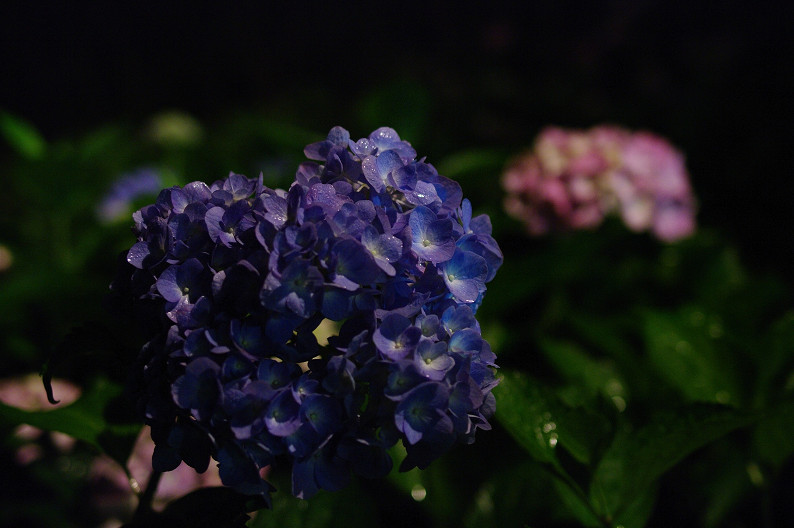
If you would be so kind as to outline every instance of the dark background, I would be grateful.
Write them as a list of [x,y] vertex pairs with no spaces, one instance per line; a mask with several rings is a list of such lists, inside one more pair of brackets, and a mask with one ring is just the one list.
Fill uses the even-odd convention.
[[[108,123],[140,130],[155,113],[178,109],[196,117],[215,136],[241,120],[233,116],[263,117],[314,132],[319,140],[334,125],[346,126],[355,139],[367,135],[376,126],[393,126],[432,162],[473,148],[518,154],[545,125],[587,128],[605,122],[664,135],[685,153],[700,207],[699,224],[727,238],[726,247],[737,247],[742,261],[758,273],[785,277],[794,286],[794,175],[791,169],[794,3],[782,2],[667,2],[662,0],[524,2],[521,6],[493,2],[265,3],[7,1],[0,5],[0,109],[33,123],[49,142],[78,139]],[[100,229],[67,232],[64,244],[54,244],[61,235],[39,216],[54,223],[72,204],[58,204],[83,166],[102,167],[102,163],[71,164],[76,154],[29,167],[59,167],[59,173],[32,173],[0,196],[0,227],[13,226],[1,243],[21,248],[14,278],[18,288],[0,304],[0,319],[9,336],[24,336],[12,353],[3,350],[3,369],[23,372],[41,365],[41,350],[51,350],[87,312],[95,316],[97,293],[106,291],[114,254],[100,244],[82,246],[86,265],[65,269],[63,255],[48,256],[52,245],[70,257],[68,242]],[[686,464],[665,481],[657,507],[658,526],[669,526],[673,517],[692,521],[702,512],[697,485],[720,477],[695,478]],[[723,286],[729,273],[705,278],[703,290],[726,290],[726,325],[746,320],[749,335],[758,327],[749,313],[767,313]],[[547,304],[527,301],[504,320],[524,329],[528,317],[537,325]],[[607,276],[625,255],[649,246],[635,239],[625,253],[594,260],[594,276]],[[789,504],[791,460],[772,489],[775,504]],[[0,184],[7,185],[15,153],[0,140]],[[6,504],[25,504],[29,474],[6,479],[15,483],[15,494]],[[722,468],[726,454],[743,461],[734,443],[721,444],[712,463],[702,467]],[[191,178],[223,177],[228,170],[238,170],[221,159]],[[737,340],[739,352],[766,357],[763,340]],[[524,237],[501,242],[509,252],[531,254],[532,243]],[[738,505],[754,521],[761,493]],[[603,280],[605,297],[636,281]],[[484,435],[475,445],[485,453],[505,437]],[[221,151],[191,152],[193,168]],[[82,179],[82,191],[93,181],[110,181],[116,172]],[[89,207],[71,226],[96,223]],[[499,204],[498,172],[494,173],[490,204]],[[587,264],[588,248],[569,253]],[[239,136],[229,133],[230,160]],[[623,288],[624,297],[635,297],[632,287]],[[498,300],[498,281],[488,295]],[[47,235],[27,240],[28,231]],[[503,281],[502,295],[515,287]]]
[[743,248],[744,257],[757,269],[789,273],[793,263],[791,197],[794,185],[789,163],[794,62],[789,45],[793,8],[787,2],[678,2],[635,0],[595,2],[525,2],[522,8],[509,4],[431,2],[242,4],[164,3],[10,2],[0,8],[0,107],[35,124],[48,139],[76,136],[106,122],[137,123],[161,110],[181,108],[209,124],[230,112],[259,111],[322,133],[337,123],[350,128],[354,138],[370,132],[357,129],[362,99],[373,105],[392,106],[396,123],[380,123],[398,128],[401,105],[424,105],[424,135],[409,138],[422,153],[427,142],[450,150],[495,146],[521,150],[546,123],[585,128],[603,121],[651,130],[667,137],[685,152],[700,204],[700,223],[721,228]]

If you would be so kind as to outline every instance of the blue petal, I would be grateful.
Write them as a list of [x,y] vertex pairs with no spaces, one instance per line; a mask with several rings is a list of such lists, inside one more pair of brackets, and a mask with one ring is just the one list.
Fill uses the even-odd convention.
[[318,394],[314,394],[307,397],[300,406],[300,416],[302,421],[308,424],[321,435],[324,436],[338,430],[343,426],[342,419],[342,410],[337,400],[325,395]]
[[307,499],[316,494],[319,489],[314,478],[314,473],[315,461],[313,456],[303,461],[297,461],[293,462],[292,471],[292,494],[299,499]]
[[441,319],[441,323],[446,332],[451,336],[459,330],[466,328],[473,328],[479,330],[479,326],[472,310],[468,305],[459,305],[447,308],[443,313]]
[[185,373],[174,382],[172,389],[174,401],[182,408],[191,411],[198,419],[203,420],[208,418],[218,400],[220,392],[220,384],[218,378],[220,367],[211,359],[204,357],[199,357],[188,364]]
[[404,433],[409,444],[415,444],[422,439],[424,434],[432,432],[436,427],[438,423],[446,418],[445,422],[440,425],[440,429],[445,430],[448,422],[451,431],[451,421],[443,414],[443,410],[447,408],[449,396],[447,386],[434,382],[426,382],[411,390],[408,394],[398,405],[395,412],[395,423],[398,429]]
[[335,256],[337,260],[336,269],[337,273],[358,284],[371,284],[378,278],[381,272],[373,257],[361,243],[353,239],[344,239],[336,243],[333,247],[332,252]]
[[384,318],[382,322],[373,335],[373,341],[380,352],[390,359],[395,360],[401,359],[412,353],[418,342],[421,336],[421,331],[419,328],[412,326],[411,321],[407,318],[399,314],[390,314]]
[[454,360],[447,353],[447,346],[446,342],[442,341],[434,343],[428,339],[424,339],[419,344],[416,349],[414,361],[418,371],[424,376],[430,379],[438,381],[444,378],[446,374],[454,365]]
[[157,281],[156,284],[157,291],[162,295],[164,299],[170,302],[177,302],[183,297],[183,292],[177,282],[177,266],[173,265],[163,271]]
[[472,354],[479,353],[482,347],[483,340],[478,331],[470,328],[466,328],[455,332],[451,337],[449,343],[449,348],[451,352],[467,354]]
[[293,399],[291,391],[286,390],[280,393],[270,404],[265,415],[265,423],[269,432],[275,436],[282,437],[292,434],[300,427],[301,423],[298,413],[299,409],[299,404]]
[[455,243],[453,237],[452,221],[448,218],[438,219],[436,213],[424,206],[418,206],[411,212],[409,221],[412,237],[412,248],[420,258],[437,264],[449,260],[455,252]]
[[472,303],[476,301],[481,293],[485,288],[485,280],[488,274],[488,267],[484,258],[471,252],[456,250],[452,259],[442,265],[443,277],[448,288],[458,301],[466,303]]

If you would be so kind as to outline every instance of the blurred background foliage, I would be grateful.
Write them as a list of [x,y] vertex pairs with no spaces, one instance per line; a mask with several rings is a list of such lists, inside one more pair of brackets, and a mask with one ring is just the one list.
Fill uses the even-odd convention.
[[[489,213],[506,259],[477,315],[502,367],[494,430],[478,435],[475,445],[458,447],[422,472],[416,470],[303,501],[289,497],[286,477],[273,468],[274,507],[249,521],[250,527],[283,526],[792,526],[790,498],[794,492],[794,263],[789,150],[793,62],[785,42],[792,11],[788,4],[696,3],[677,6],[647,1],[526,3],[522,8],[440,3],[318,8],[309,2],[276,8],[137,5],[100,9],[84,4],[9,3],[0,9],[2,47],[0,99],[0,369],[5,380],[36,372],[51,355],[53,375],[75,382],[84,392],[78,403],[45,414],[1,406],[3,492],[0,498],[0,525],[98,526],[119,512],[97,506],[90,461],[101,451],[123,464],[139,428],[116,398],[125,377],[123,362],[140,344],[127,326],[109,317],[103,300],[120,252],[132,245],[129,216],[102,220],[96,209],[118,178],[144,167],[156,172],[165,186],[220,179],[232,171],[254,176],[261,172],[270,187],[288,187],[306,146],[338,123],[360,138],[379,126],[392,126],[445,175],[458,180],[477,213]],[[677,244],[661,244],[650,236],[629,233],[617,220],[590,231],[532,239],[502,209],[501,172],[510,158],[528,148],[537,132],[549,124],[586,128],[603,121],[659,133],[685,152],[700,209],[698,234]],[[223,525],[207,509],[224,505],[227,520],[246,509],[237,502],[200,495],[175,504],[163,525],[180,526],[179,515],[192,510],[194,525]],[[77,445],[66,453],[44,437],[38,459],[22,464],[17,451],[26,441],[14,433],[22,422],[77,437]],[[128,213],[153,199],[149,194],[129,204]]]

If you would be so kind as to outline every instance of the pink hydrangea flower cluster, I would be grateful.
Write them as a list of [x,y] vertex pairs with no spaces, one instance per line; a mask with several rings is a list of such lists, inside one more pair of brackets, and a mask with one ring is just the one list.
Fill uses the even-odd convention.
[[682,153],[665,140],[651,133],[629,131],[615,126],[599,126],[585,131],[551,127],[541,131],[531,152],[515,158],[504,173],[502,184],[507,193],[505,208],[509,214],[523,221],[532,235],[541,235],[553,231],[594,228],[608,215],[619,215],[632,232],[650,230],[661,240],[671,242],[688,236],[694,231],[696,205]]

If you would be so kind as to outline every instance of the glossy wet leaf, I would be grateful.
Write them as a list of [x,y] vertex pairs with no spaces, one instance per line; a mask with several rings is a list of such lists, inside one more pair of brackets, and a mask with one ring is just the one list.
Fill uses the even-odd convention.
[[723,406],[708,404],[694,404],[676,412],[670,412],[656,416],[650,423],[636,430],[625,428],[618,433],[613,444],[604,455],[594,475],[590,491],[591,498],[601,514],[615,518],[623,514],[630,505],[644,494],[658,478],[692,452],[734,430],[752,424],[758,416]]
[[532,456],[537,460],[543,462],[556,462],[556,455],[555,450],[558,440],[558,433],[549,426],[553,423],[551,409],[552,405],[537,383],[529,377],[515,371],[502,371],[503,377],[499,385],[493,390],[499,404],[496,414],[497,418],[519,444]]
[[663,379],[678,390],[689,400],[723,403],[735,403],[741,400],[737,382],[736,361],[728,349],[716,341],[722,335],[719,320],[695,307],[686,307],[674,313],[650,312],[646,315],[644,328],[647,350],[651,363]]
[[503,380],[495,390],[498,403],[496,416],[520,445],[526,449],[534,458],[542,462],[550,462],[559,467],[556,452],[557,446],[562,446],[581,464],[592,464],[612,435],[612,420],[607,414],[599,412],[598,405],[587,407],[583,405],[588,400],[581,397],[583,393],[571,394],[558,394],[529,377],[514,371],[505,371]]

